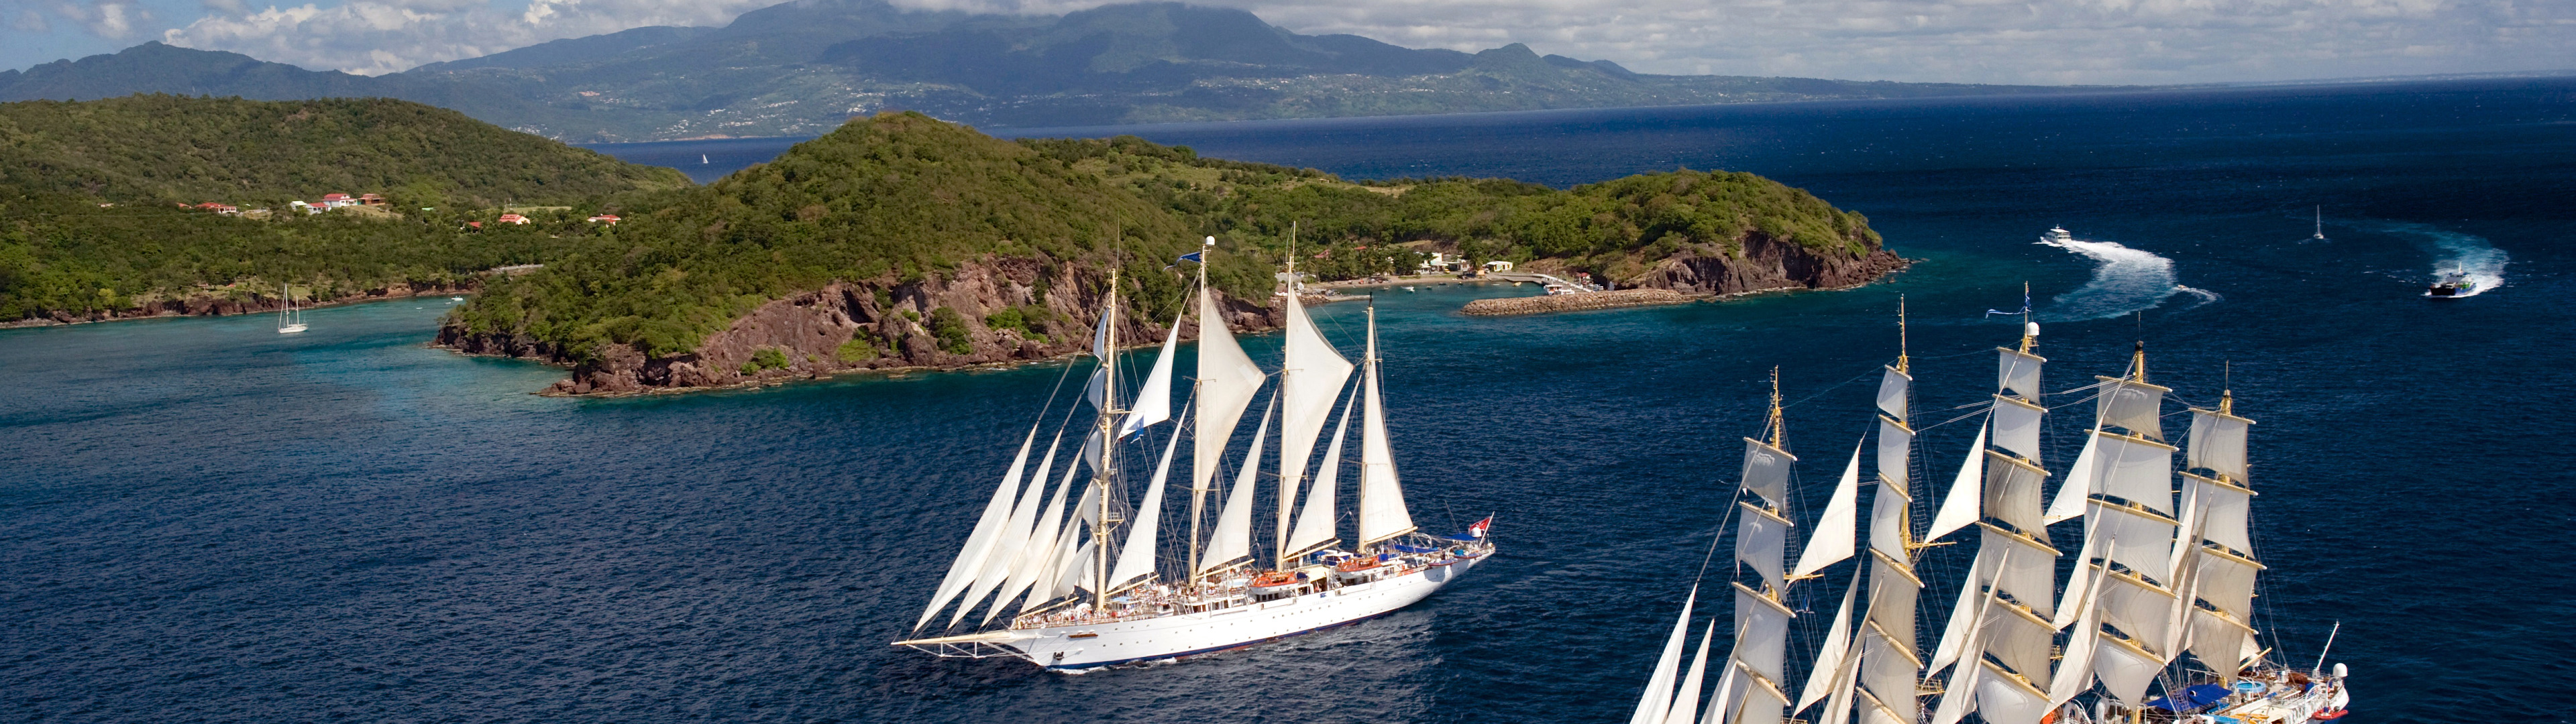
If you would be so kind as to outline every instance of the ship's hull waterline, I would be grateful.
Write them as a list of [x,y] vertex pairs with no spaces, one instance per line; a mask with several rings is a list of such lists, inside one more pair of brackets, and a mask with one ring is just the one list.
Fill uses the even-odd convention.
[[1354,624],[1395,612],[1424,599],[1455,580],[1490,554],[1489,550],[1389,578],[1221,610],[1129,619],[1114,622],[1011,630],[976,636],[981,644],[1052,671],[1077,674],[1104,667],[1161,662],[1237,649]]

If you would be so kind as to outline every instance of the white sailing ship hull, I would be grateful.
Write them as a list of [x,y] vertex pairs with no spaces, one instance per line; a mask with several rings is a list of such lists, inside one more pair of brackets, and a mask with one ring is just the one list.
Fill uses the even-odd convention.
[[1240,648],[1356,623],[1396,611],[1424,599],[1465,573],[1485,556],[1477,554],[1386,579],[1337,587],[1330,590],[1214,611],[1134,619],[1113,623],[1012,630],[1013,640],[996,643],[1031,662],[1051,670],[1076,673],[1100,667],[1174,659]]

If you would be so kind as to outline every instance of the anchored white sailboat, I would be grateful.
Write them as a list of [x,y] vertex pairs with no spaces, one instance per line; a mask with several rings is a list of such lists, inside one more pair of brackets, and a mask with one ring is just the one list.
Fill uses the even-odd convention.
[[[2037,437],[2043,421],[2036,325],[2026,322],[2020,346],[1999,350],[1998,384],[1968,456],[1925,537],[1913,536],[1907,473],[1914,434],[1905,416],[1912,381],[1904,354],[1881,377],[1877,492],[1868,515],[1869,558],[1858,564],[1793,706],[1784,697],[1781,647],[1793,617],[1777,592],[1848,557],[1860,455],[1847,464],[1797,567],[1782,577],[1778,560],[1791,523],[1775,506],[1793,459],[1780,446],[1776,386],[1768,443],[1749,441],[1743,487],[1753,501],[1738,511],[1737,560],[1762,578],[1761,590],[1737,582],[1733,651],[1705,711],[1699,710],[1701,664],[1673,690],[1697,592],[1687,604],[1631,722],[1661,724],[1779,722],[1823,702],[1809,720],[1827,724],[1953,724],[1972,714],[1991,724],[2162,722],[2301,724],[2340,718],[2349,699],[2343,665],[2326,668],[2323,650],[2310,668],[2272,660],[2278,651],[2261,645],[2250,607],[2261,565],[2252,556],[2246,459],[2248,420],[2232,412],[2232,392],[2222,393],[2217,409],[2193,408],[2187,448],[2167,444],[2159,421],[2166,388],[2147,382],[2142,344],[2124,376],[2097,378],[2094,422],[2054,501],[2042,507],[2043,468]],[[1977,548],[1937,643],[1925,658],[1914,627],[1922,550],[1969,526],[1977,527]],[[2087,522],[2074,573],[2061,587],[2054,578],[2061,552],[2049,543],[2048,525],[2079,518]],[[1851,621],[1864,572],[1868,593],[1856,627]],[[1698,660],[1705,661],[1712,636],[1704,632]]]
[[[1201,334],[1197,379],[1183,407],[1189,423],[1165,438],[1150,481],[1131,509],[1120,451],[1131,437],[1171,417],[1173,353],[1181,320],[1177,317],[1144,384],[1125,405],[1117,373],[1115,276],[1093,344],[1100,362],[1085,396],[1098,412],[1076,462],[1069,461],[1052,495],[1043,495],[1056,452],[1054,443],[1025,484],[1021,481],[1038,430],[1030,433],[913,631],[925,634],[935,616],[955,603],[947,628],[956,629],[972,609],[983,608],[982,622],[967,631],[894,642],[942,657],[1015,657],[1054,670],[1077,672],[1102,666],[1166,660],[1231,649],[1361,621],[1405,607],[1429,595],[1494,552],[1484,520],[1455,536],[1420,533],[1409,514],[1386,428],[1373,307],[1359,386],[1345,391],[1354,366],[1326,341],[1293,293],[1284,296],[1288,322],[1280,377],[1230,489],[1215,488],[1231,437],[1268,377],[1234,342],[1201,267],[1197,310]],[[1276,471],[1277,536],[1266,557],[1254,550],[1253,517],[1274,412],[1281,431]],[[1337,495],[1344,445],[1354,412],[1361,418],[1356,535],[1343,551]],[[1168,474],[1183,435],[1193,438],[1186,530],[1162,530]],[[1307,460],[1337,400],[1342,401],[1338,424],[1309,486]],[[1214,527],[1202,538],[1206,502],[1222,492]],[[1169,549],[1189,552],[1180,560],[1158,555],[1167,537],[1181,537]],[[1070,511],[1063,504],[1077,483],[1085,489]],[[989,625],[1006,608],[1012,615],[997,629]],[[1093,476],[1079,484],[1076,470],[1087,465]]]
[[291,289],[291,285],[284,285],[281,296],[285,305],[279,310],[278,333],[285,334],[299,333],[307,330],[308,326],[303,320],[301,311],[296,304]]

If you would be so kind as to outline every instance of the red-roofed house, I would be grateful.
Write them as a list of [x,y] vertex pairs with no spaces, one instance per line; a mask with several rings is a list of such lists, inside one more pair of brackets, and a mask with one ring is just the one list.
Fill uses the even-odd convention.
[[613,225],[621,221],[619,216],[607,214],[602,214],[589,217],[588,221],[595,223],[603,223]]
[[376,206],[386,205],[386,201],[379,194],[361,194],[358,199],[363,205]]
[[323,196],[322,206],[327,209],[355,205],[359,202],[348,194],[342,193],[331,193]]
[[529,223],[530,219],[522,215],[514,213],[505,213],[498,218],[498,223],[505,223],[517,225],[523,225]]

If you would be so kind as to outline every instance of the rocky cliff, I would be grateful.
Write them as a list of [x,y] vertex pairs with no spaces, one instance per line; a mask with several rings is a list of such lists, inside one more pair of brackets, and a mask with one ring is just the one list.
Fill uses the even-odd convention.
[[1721,295],[1788,289],[1831,289],[1862,285],[1909,265],[1909,261],[1871,241],[1864,252],[1838,247],[1821,250],[1783,241],[1755,231],[1740,241],[1741,254],[1714,247],[1688,248],[1666,258],[1644,262],[1647,272],[1619,281],[1620,286],[1668,289],[1687,293]]
[[[1088,351],[1107,280],[1100,271],[1028,257],[990,257],[906,283],[891,276],[855,282],[845,281],[765,303],[683,354],[651,356],[625,344],[607,344],[582,355],[524,334],[476,333],[452,318],[441,328],[435,345],[461,352],[531,359],[572,367],[571,376],[545,390],[547,395],[629,394],[763,384],[863,370],[946,368],[1050,359]],[[1219,295],[1233,330],[1265,331],[1281,323],[1275,311]],[[1118,333],[1130,345],[1158,341],[1169,329],[1164,320],[1124,314]],[[1195,319],[1182,323],[1182,339],[1197,338]]]

